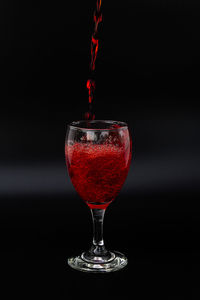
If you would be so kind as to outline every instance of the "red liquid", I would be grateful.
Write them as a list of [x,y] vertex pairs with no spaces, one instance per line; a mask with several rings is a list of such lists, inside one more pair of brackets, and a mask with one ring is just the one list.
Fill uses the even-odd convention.
[[93,96],[95,88],[95,81],[91,79],[88,79],[87,84],[88,91],[89,95],[89,103],[92,103]]
[[130,163],[131,155],[130,147],[125,148],[125,146],[114,145],[110,144],[102,144],[102,145],[86,143],[74,143],[76,144],[66,146],[66,156],[69,174],[72,182],[76,190],[82,199],[87,203],[90,208],[100,208],[105,209],[115,198],[119,192],[127,176]]
[[95,63],[98,51],[99,44],[98,33],[98,26],[101,21],[102,21],[101,4],[101,0],[97,0],[96,9],[94,13],[94,31],[92,35],[91,42],[91,62],[90,66],[92,72],[93,71],[95,70]]
[[[91,40],[91,59],[90,66],[91,76],[92,78],[94,77],[95,65],[96,60],[99,46],[98,31],[98,26],[101,21],[102,21],[101,4],[101,0],[97,0],[96,7],[96,9],[94,13],[94,29]],[[87,119],[94,120],[95,116],[92,112],[92,108],[91,104],[93,100],[94,96],[95,88],[95,81],[94,79],[88,79],[87,82],[86,86],[87,86],[89,97],[89,112],[85,113],[85,119]]]

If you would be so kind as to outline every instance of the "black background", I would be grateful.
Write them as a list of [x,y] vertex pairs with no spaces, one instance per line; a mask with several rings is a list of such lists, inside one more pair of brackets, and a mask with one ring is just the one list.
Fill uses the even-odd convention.
[[122,251],[129,257],[129,264],[125,270],[111,274],[99,275],[81,273],[70,269],[66,263],[67,257],[89,248],[92,233],[90,212],[74,190],[67,174],[64,156],[64,142],[67,124],[73,120],[82,119],[87,107],[87,96],[86,81],[89,75],[90,41],[93,25],[92,17],[96,1],[65,1],[49,2],[2,0],[0,4],[0,43],[0,91],[1,99],[0,122],[0,228],[1,232],[0,261],[3,278],[2,289],[7,297],[36,297],[61,299],[72,298],[72,294],[88,298],[114,296],[139,299],[155,298],[164,299],[199,299],[199,281],[195,274],[199,267],[199,250],[198,246],[199,226],[199,169],[200,151],[199,132],[200,128],[199,113],[199,78],[200,53],[199,40],[200,6],[199,1],[179,0],[120,1],[106,0],[102,2],[103,22],[100,27],[100,44],[96,67],[96,90],[94,107],[96,119],[114,119],[128,122],[133,138],[133,160],[127,180],[118,198],[107,210],[105,220],[105,241],[108,248]]

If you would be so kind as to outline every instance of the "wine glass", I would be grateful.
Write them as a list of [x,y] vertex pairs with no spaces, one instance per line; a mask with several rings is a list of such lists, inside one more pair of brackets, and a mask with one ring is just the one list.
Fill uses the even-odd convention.
[[92,272],[109,272],[118,270],[127,265],[127,259],[122,253],[114,251],[108,251],[105,247],[103,237],[103,224],[104,214],[106,209],[120,191],[123,184],[127,176],[131,160],[131,140],[127,124],[123,122],[115,121],[96,120],[92,121],[79,121],[73,122],[68,126],[65,145],[65,149],[66,161],[70,178],[75,189],[91,210],[93,222],[93,242],[91,248],[87,251],[78,256],[75,256],[68,259],[68,264],[73,268],[81,271]]

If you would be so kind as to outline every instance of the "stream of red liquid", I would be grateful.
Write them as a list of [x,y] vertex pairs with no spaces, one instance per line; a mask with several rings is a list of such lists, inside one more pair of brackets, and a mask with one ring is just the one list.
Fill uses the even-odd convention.
[[96,10],[94,12],[94,29],[91,40],[91,59],[90,66],[91,78],[87,80],[87,84],[86,85],[88,90],[89,100],[88,98],[89,104],[89,111],[85,114],[85,118],[89,120],[93,120],[95,119],[95,115],[92,112],[92,103],[93,101],[96,84],[94,78],[95,64],[97,56],[99,45],[98,30],[98,26],[101,21],[102,23],[101,3],[102,2],[101,0],[97,0],[96,6]]

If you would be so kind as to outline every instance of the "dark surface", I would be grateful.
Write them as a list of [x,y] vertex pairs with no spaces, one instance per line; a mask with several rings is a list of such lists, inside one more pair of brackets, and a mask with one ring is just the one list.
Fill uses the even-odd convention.
[[81,119],[87,109],[87,92],[85,85],[88,75],[90,38],[93,12],[96,1],[48,3],[33,1],[23,2],[1,1],[1,30],[0,71],[2,79],[0,83],[1,102],[0,121],[0,232],[1,236],[0,259],[0,271],[3,275],[1,293],[5,295],[2,299],[35,297],[46,299],[52,297],[56,299],[72,298],[72,292],[77,296],[91,298],[119,297],[141,299],[155,298],[172,300],[199,299],[200,294],[198,277],[196,273],[199,269],[199,200],[200,192],[199,177],[200,148],[199,133],[200,129],[199,112],[199,13],[200,3],[193,1],[126,1],[121,2],[103,1],[104,20],[100,36],[101,42],[96,67],[97,88],[94,108],[97,119],[110,119],[128,122],[133,139],[133,160],[127,180],[118,198],[107,210],[105,218],[105,240],[107,248],[122,251],[128,256],[129,262],[126,269],[112,274],[99,275],[82,273],[70,269],[66,263],[68,257],[88,248],[92,239],[91,217],[89,210],[73,189],[66,171],[64,155],[64,142],[67,124],[73,120]]

